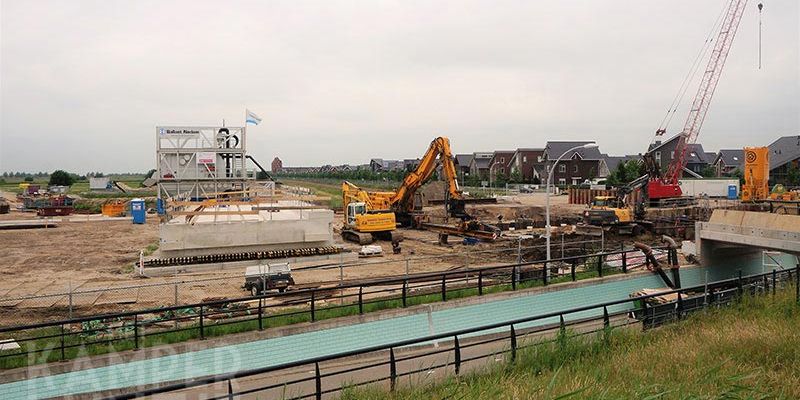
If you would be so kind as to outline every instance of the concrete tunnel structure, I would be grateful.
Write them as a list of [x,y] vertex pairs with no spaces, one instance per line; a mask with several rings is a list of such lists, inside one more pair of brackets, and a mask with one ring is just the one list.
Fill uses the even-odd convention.
[[[709,222],[697,222],[695,232],[695,242],[698,255],[703,265],[719,265],[732,257],[745,258],[752,258],[761,257],[763,249],[780,252],[796,256],[800,255],[800,216],[731,210],[719,210],[714,210]],[[796,267],[793,265],[785,267]]]

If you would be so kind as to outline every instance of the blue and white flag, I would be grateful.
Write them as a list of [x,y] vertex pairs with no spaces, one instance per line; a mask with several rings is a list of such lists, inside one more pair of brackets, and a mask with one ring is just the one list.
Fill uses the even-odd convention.
[[254,113],[248,110],[246,110],[246,123],[250,123],[256,125],[257,125],[263,120]]

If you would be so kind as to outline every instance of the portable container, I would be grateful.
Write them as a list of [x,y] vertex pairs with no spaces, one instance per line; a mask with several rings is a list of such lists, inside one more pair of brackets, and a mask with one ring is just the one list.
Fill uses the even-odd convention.
[[132,218],[133,224],[146,224],[146,211],[145,200],[138,198],[130,200],[130,211]]

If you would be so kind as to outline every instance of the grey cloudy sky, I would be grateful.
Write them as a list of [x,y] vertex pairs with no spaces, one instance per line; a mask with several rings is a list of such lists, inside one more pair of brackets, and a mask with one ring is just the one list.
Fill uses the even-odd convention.
[[[420,156],[433,136],[448,135],[456,153],[543,146],[547,140],[596,139],[605,153],[642,153],[726,0],[444,1],[249,1],[216,2],[184,1],[1,1],[0,10],[0,171],[68,169],[74,171],[143,171],[154,167],[154,126],[167,124],[216,125],[224,118],[229,125],[242,125],[246,106],[264,119],[261,125],[248,128],[248,150],[264,163],[279,155],[288,166],[368,162],[370,157],[407,158]],[[800,134],[800,5],[797,0],[764,0],[763,69],[757,70],[757,1],[750,1],[700,138],[707,150],[767,144],[780,135]],[[670,127],[671,134],[680,130],[687,111],[680,111]],[[692,84],[684,106],[686,110],[697,84]]]

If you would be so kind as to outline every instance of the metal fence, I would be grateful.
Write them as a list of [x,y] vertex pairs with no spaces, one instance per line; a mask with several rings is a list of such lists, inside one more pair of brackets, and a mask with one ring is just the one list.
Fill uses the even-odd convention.
[[[203,377],[184,382],[146,389],[108,397],[116,399],[131,399],[189,390],[200,391],[205,399],[230,399],[254,395],[267,398],[318,399],[333,397],[341,393],[343,387],[351,388],[369,385],[378,385],[394,391],[403,378],[412,379],[439,369],[458,376],[468,369],[507,357],[513,363],[522,349],[556,341],[567,335],[584,335],[629,326],[640,326],[645,329],[683,318],[690,313],[710,307],[721,307],[737,301],[746,294],[775,294],[778,286],[784,286],[794,276],[797,300],[800,304],[800,266],[792,270],[777,271],[747,276],[707,283],[702,285],[574,308],[566,310],[433,335],[267,367]],[[672,295],[676,300],[649,306],[647,299]]]
[[[133,349],[169,342],[174,334],[180,333],[184,339],[209,337],[250,330],[258,330],[301,322],[308,322],[348,315],[356,315],[376,310],[405,307],[419,304],[487,294],[491,292],[508,291],[618,273],[628,273],[631,266],[646,261],[639,250],[622,250],[611,252],[560,258],[538,263],[516,263],[489,267],[396,276],[368,281],[346,282],[334,288],[310,288],[289,292],[204,302],[185,305],[97,315],[24,325],[0,327],[0,338],[14,339],[19,349],[0,352],[0,369],[26,365],[31,360],[46,362],[69,359],[91,347],[93,352]],[[678,255],[674,249],[667,255],[671,262]]]
[[[107,287],[74,287],[70,282],[61,287],[51,286],[36,294],[17,296],[0,297],[0,325],[14,325],[29,321],[32,313],[36,313],[38,321],[54,321],[103,312],[109,313],[127,311],[134,307],[142,308],[162,306],[178,306],[199,303],[205,300],[241,297],[246,292],[242,288],[244,278],[241,269],[218,272],[216,276],[198,279],[182,276],[179,270],[185,267],[176,266],[174,275],[163,282],[132,284]],[[305,267],[297,267],[292,270],[300,276],[305,273],[315,273],[313,286],[338,286],[366,275],[365,270],[375,271],[385,276],[410,275],[429,268],[430,263],[435,261],[448,262],[451,268],[471,268],[511,259],[519,263],[527,261],[526,253],[544,249],[545,245],[524,246],[518,240],[515,246],[503,249],[491,249],[426,256],[408,257],[396,260],[359,260],[348,262],[333,259],[329,264]],[[603,251],[604,243],[602,239],[573,241],[565,240],[562,236],[553,240],[551,248],[554,255],[568,256]],[[319,272],[326,273],[321,279]],[[18,310],[27,310],[25,315]]]

